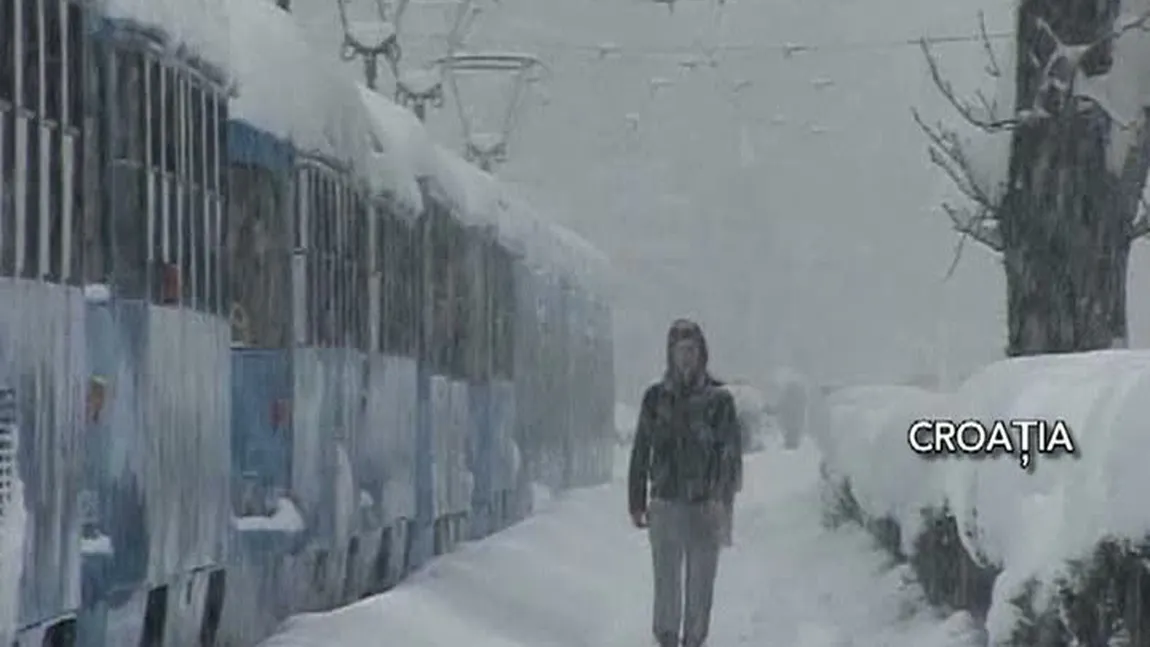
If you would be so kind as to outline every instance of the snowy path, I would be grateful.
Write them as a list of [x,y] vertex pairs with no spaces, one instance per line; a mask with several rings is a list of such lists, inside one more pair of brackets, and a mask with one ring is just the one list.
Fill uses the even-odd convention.
[[[392,592],[331,613],[296,617],[284,625],[282,633],[265,642],[264,647],[459,647],[634,647],[651,645],[648,628],[650,568],[645,536],[627,525],[622,483],[571,494],[517,527],[441,559]],[[748,459],[747,485],[736,512],[736,545],[723,554],[711,647],[966,647],[975,644],[927,613],[916,614],[915,594],[898,586],[898,575],[882,569],[883,559],[860,532],[828,532],[819,526],[816,453],[806,448],[791,452],[773,447]]]

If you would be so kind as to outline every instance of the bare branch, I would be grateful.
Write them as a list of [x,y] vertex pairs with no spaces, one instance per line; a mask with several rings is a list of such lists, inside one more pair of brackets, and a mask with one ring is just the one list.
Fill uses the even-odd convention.
[[1063,48],[1065,46],[1060,38],[1054,31],[1045,18],[1040,16],[1035,19],[1035,26],[1049,37],[1053,42],[1057,48]]
[[948,281],[953,275],[957,268],[967,239],[970,234],[963,232],[956,244],[953,258],[945,276],[944,277],[944,281]]
[[1148,217],[1144,214],[1136,219],[1133,224],[1130,237],[1133,240],[1150,235],[1150,217]]
[[1138,203],[1137,214],[1132,223],[1130,235],[1130,240],[1133,240],[1150,235],[1150,203],[1148,203],[1144,195],[1139,197]]
[[992,77],[997,78],[1001,77],[1001,69],[999,66],[986,28],[984,11],[979,10],[978,15],[979,19],[980,35],[984,48],[988,57],[988,64],[986,70]]
[[1107,39],[1115,39],[1130,31],[1136,30],[1145,31],[1150,31],[1150,9],[1142,14],[1123,25],[1118,26],[1109,34],[1102,38]]
[[981,105],[988,115],[997,114],[997,102],[989,99],[980,89],[975,94]]
[[984,212],[980,213],[972,213],[968,210],[958,209],[944,202],[942,208],[947,214],[955,231],[959,232],[995,251],[1001,252],[1004,247],[1002,237],[995,221]]
[[916,122],[930,140],[931,146],[929,150],[931,161],[945,172],[959,190],[975,203],[981,209],[991,213],[997,210],[995,202],[987,192],[976,180],[972,165],[957,134],[940,126],[934,127],[927,125],[916,110],[912,109],[912,114]]
[[974,108],[959,99],[950,83],[943,78],[937,62],[925,38],[921,38],[919,42],[927,61],[932,79],[939,91],[965,120],[976,127],[989,132],[1005,130],[1017,126],[1017,120],[1013,119],[995,120],[991,114],[991,119],[985,119],[976,115]]

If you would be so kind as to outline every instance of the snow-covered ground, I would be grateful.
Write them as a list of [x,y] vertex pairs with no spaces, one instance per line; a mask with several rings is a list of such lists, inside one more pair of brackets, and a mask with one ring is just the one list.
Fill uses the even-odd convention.
[[[298,616],[285,623],[281,633],[263,642],[264,647],[355,647],[384,644],[411,647],[632,647],[649,644],[650,561],[645,535],[628,526],[622,481],[607,486],[569,493],[523,524],[439,559],[393,591],[329,613]],[[964,647],[975,644],[961,616],[944,621],[922,607],[914,586],[903,586],[901,571],[887,569],[885,560],[860,530],[827,531],[820,524],[817,451],[808,443],[794,451],[784,451],[773,438],[767,450],[748,459],[746,485],[736,511],[734,546],[723,554],[711,646],[800,647]]]

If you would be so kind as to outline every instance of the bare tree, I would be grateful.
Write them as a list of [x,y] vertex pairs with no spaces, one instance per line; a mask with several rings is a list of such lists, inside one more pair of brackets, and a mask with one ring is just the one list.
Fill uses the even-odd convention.
[[1138,78],[1115,78],[1115,46],[1124,34],[1146,30],[1150,12],[1128,21],[1118,19],[1123,0],[1021,0],[1018,6],[1014,69],[1000,69],[983,26],[983,41],[990,59],[987,72],[997,77],[1013,72],[1013,106],[1005,117],[998,116],[999,107],[979,93],[973,100],[961,100],[943,76],[925,39],[921,44],[937,87],[966,123],[984,132],[1009,137],[1009,162],[1001,183],[990,186],[956,130],[924,122],[916,112],[914,116],[930,140],[930,159],[947,173],[966,198],[966,206],[942,205],[961,237],[955,261],[966,238],[974,240],[1002,254],[1007,286],[1008,356],[1093,350],[1125,345],[1127,337],[1126,288],[1128,257],[1133,240],[1150,233],[1141,198],[1150,165],[1150,138],[1145,101],[1140,101],[1135,115],[1120,115],[1110,104],[1106,84],[1138,84]]

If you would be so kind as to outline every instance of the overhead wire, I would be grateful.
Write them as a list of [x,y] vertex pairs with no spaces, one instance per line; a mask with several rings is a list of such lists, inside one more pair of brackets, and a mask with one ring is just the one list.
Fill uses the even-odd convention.
[[[814,43],[801,41],[762,43],[726,43],[709,45],[706,51],[716,53],[752,54],[761,53],[779,53],[787,57],[809,52],[854,52],[868,50],[897,49],[904,47],[919,48],[924,41],[927,45],[962,43],[981,43],[986,40],[1000,41],[1012,38],[1013,32],[994,32],[986,34],[957,34],[921,37]],[[590,43],[556,40],[526,40],[516,39],[515,47],[539,53],[586,53],[605,59],[632,58],[680,58],[699,54],[699,48],[694,45],[663,47],[624,45],[612,42]],[[425,37],[412,35],[407,37],[419,41]]]

